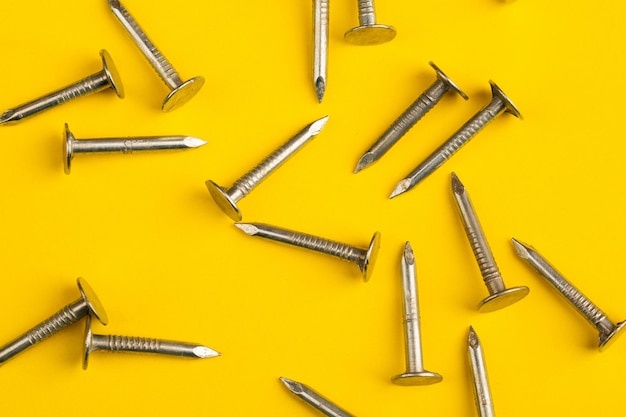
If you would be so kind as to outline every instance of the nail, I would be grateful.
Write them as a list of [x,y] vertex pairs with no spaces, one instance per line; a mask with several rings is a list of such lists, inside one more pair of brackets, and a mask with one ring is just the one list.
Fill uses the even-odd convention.
[[302,383],[298,382],[282,377],[279,378],[288,389],[299,398],[306,402],[325,415],[332,417],[353,417],[353,415],[340,408],[329,400]]
[[141,151],[150,151],[180,149],[197,148],[207,143],[204,140],[189,136],[170,136],[148,137],[107,138],[97,139],[75,139],[66,122],[64,132],[64,145],[63,150],[64,172],[70,175],[72,158],[77,154],[86,153],[103,153],[120,152],[126,154]]
[[81,319],[89,314],[93,314],[100,322],[106,325],[108,322],[108,317],[98,298],[93,290],[83,278],[78,278],[77,283],[81,297],[27,332],[13,341],[0,348],[0,365],[32,346],[44,340]]
[[321,103],[324,95],[327,83],[328,49],[329,19],[329,0],[314,0],[314,53],[313,80],[319,103]]
[[308,125],[282,146],[276,150],[258,165],[238,180],[230,188],[225,189],[210,180],[206,180],[206,185],[212,197],[221,210],[234,221],[238,221],[242,220],[242,214],[236,203],[251,192],[257,185],[273,172],[314,137],[319,134],[328,120],[328,115]]
[[149,338],[109,335],[101,335],[92,333],[91,318],[88,314],[86,319],[83,355],[83,369],[87,370],[90,353],[100,350],[110,352],[129,352],[157,354],[204,359],[219,356],[219,353],[203,345],[181,342]]
[[364,46],[382,44],[390,41],[396,37],[396,31],[393,27],[376,23],[374,4],[373,0],[358,0],[359,21],[359,25],[345,33],[344,38],[347,42],[356,45],[360,45]]
[[364,282],[367,282],[371,277],[380,246],[380,233],[376,231],[371,240],[368,248],[364,249],[346,244],[307,234],[260,223],[238,223],[234,225],[249,235],[289,244],[340,258],[357,264],[362,274]]
[[103,66],[102,70],[75,83],[37,99],[5,111],[0,117],[0,124],[11,123],[15,123],[66,102],[79,97],[98,92],[111,88],[120,98],[124,98],[124,92],[122,83],[112,58],[106,50],[101,50],[99,53],[102,60]]
[[624,321],[614,324],[603,311],[602,311],[569,282],[531,246],[522,243],[515,239],[511,239],[517,252],[518,256],[525,260],[539,272],[558,292],[562,294],[569,303],[593,326],[599,331],[598,349],[602,351],[609,347],[617,338],[616,336],[621,335],[626,322]]
[[469,362],[472,375],[472,380],[474,389],[475,399],[479,417],[495,417],[494,408],[491,396],[488,380],[484,357],[480,341],[471,325],[469,329],[468,346]]
[[419,305],[416,278],[415,256],[409,242],[406,242],[405,248],[403,252],[401,263],[403,290],[402,294],[403,306],[403,315],[406,365],[406,372],[392,378],[392,382],[398,385],[408,386],[415,385],[427,385],[441,382],[443,378],[439,374],[424,370],[422,356],[420,326]]
[[521,114],[515,106],[499,87],[492,81],[490,81],[493,96],[491,102],[477,113],[455,133],[441,146],[414,170],[399,182],[389,198],[393,198],[410,190],[444,163],[465,144],[490,122],[500,114],[507,112],[517,117],[521,118]]
[[479,303],[478,308],[479,312],[489,312],[501,309],[510,305],[524,298],[529,292],[529,288],[525,286],[521,286],[507,289],[505,285],[500,272],[465,187],[460,181],[454,172],[451,174],[452,184],[452,190],[464,228],[478,265],[485,284],[489,292],[489,296],[484,299]]
[[426,90],[411,105],[383,134],[361,157],[353,173],[357,173],[377,161],[402,137],[429,111],[435,106],[448,91],[452,91],[458,94],[466,100],[468,99],[467,95],[452,81],[432,62],[429,63],[435,71],[438,79]]
[[113,13],[130,35],[133,40],[167,86],[171,90],[162,103],[162,110],[168,112],[177,109],[189,101],[202,87],[205,81],[203,77],[199,76],[183,82],[178,73],[171,64],[150,40],[132,16],[122,4],[117,0],[108,0],[111,9]]

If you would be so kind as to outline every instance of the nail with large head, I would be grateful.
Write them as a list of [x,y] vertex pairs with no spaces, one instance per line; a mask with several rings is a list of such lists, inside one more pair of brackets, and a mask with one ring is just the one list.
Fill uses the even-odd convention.
[[467,237],[471,246],[485,284],[489,292],[489,296],[482,300],[477,307],[480,312],[491,312],[508,306],[524,298],[529,292],[529,288],[525,286],[506,288],[499,269],[470,199],[465,188],[454,172],[451,176],[452,189],[454,197],[464,228]]
[[373,0],[358,0],[359,26],[353,28],[345,33],[344,38],[348,43],[365,46],[372,45],[376,45],[388,42],[395,38],[396,34],[396,30],[391,26],[376,23],[374,4]]
[[285,162],[314,137],[318,135],[328,120],[328,116],[324,117],[309,124],[283,145],[276,150],[250,171],[239,179],[229,188],[223,188],[211,180],[207,180],[205,184],[213,199],[220,209],[229,217],[234,221],[238,221],[242,220],[242,215],[237,203],[240,200],[250,193],[256,186]]
[[361,248],[312,235],[260,223],[237,223],[236,226],[248,235],[260,237],[315,251],[336,257],[355,263],[361,272],[364,282],[367,282],[371,277],[378,254],[380,246],[380,233],[376,232],[373,236],[367,248]]
[[442,381],[442,376],[436,373],[425,370],[423,366],[421,343],[420,320],[418,295],[416,278],[415,255],[408,241],[406,243],[401,260],[402,280],[402,286],[403,316],[405,348],[406,368],[405,372],[392,378],[394,384],[406,386],[419,385],[427,385],[437,383]]
[[14,123],[79,97],[109,89],[112,89],[120,98],[124,98],[124,91],[121,79],[113,61],[109,54],[106,50],[101,50],[100,55],[104,69],[79,81],[71,85],[48,94],[42,97],[8,110],[3,113],[0,117],[0,124],[10,123]]
[[52,316],[6,345],[0,348],[0,365],[32,346],[44,340],[53,335],[84,317],[90,314],[106,325],[108,322],[108,317],[101,303],[93,290],[84,279],[78,277],[77,282],[80,293],[80,298],[68,305]]
[[614,324],[603,311],[587,298],[530,245],[526,245],[515,239],[511,239],[519,257],[526,261],[538,272],[599,332],[598,343],[599,350],[602,351],[609,347],[623,332],[626,325],[626,321],[624,321]]
[[399,182],[389,198],[393,198],[408,191],[414,187],[443,164],[465,144],[471,140],[477,133],[498,116],[503,113],[509,113],[521,119],[521,114],[513,103],[493,81],[490,81],[492,92],[492,100],[469,120],[455,133],[415,169]]

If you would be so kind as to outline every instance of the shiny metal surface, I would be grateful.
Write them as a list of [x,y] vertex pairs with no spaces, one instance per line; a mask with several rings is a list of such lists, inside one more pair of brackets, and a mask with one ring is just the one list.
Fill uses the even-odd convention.
[[353,415],[340,408],[329,400],[302,383],[298,382],[282,377],[280,379],[289,390],[299,398],[306,402],[325,415],[332,417],[353,417]]
[[359,268],[362,274],[365,283],[370,279],[378,254],[380,246],[380,233],[376,232],[373,236],[368,247],[364,249],[312,235],[260,223],[237,223],[234,225],[251,236],[255,236],[296,246],[333,256],[355,263]]
[[313,81],[319,103],[321,103],[326,89],[327,81],[328,55],[329,19],[329,0],[314,0],[314,48],[313,71]]
[[479,417],[495,417],[494,409],[489,386],[485,362],[481,344],[479,339],[473,328],[470,325],[468,340],[468,349],[469,363],[472,376],[472,381],[474,389],[475,399]]
[[406,368],[405,372],[392,378],[392,382],[398,385],[408,386],[415,385],[427,385],[441,382],[443,378],[439,374],[424,370],[421,346],[419,303],[416,278],[415,256],[409,242],[407,242],[401,258],[402,284],[403,317],[405,348]]
[[376,23],[374,4],[373,0],[358,0],[359,26],[351,29],[344,34],[344,38],[348,43],[365,46],[372,45],[376,45],[388,42],[394,39],[396,35],[396,31],[393,27]]
[[431,61],[430,64],[435,71],[438,79],[414,101],[404,113],[397,119],[393,123],[382,135],[360,158],[354,171],[356,173],[376,162],[428,112],[435,106],[448,91],[452,91],[458,94],[466,100],[468,99],[467,95],[452,81]]
[[283,145],[276,150],[254,168],[239,179],[228,189],[223,188],[211,180],[206,180],[206,186],[212,197],[221,210],[234,221],[238,221],[242,220],[242,215],[236,203],[247,195],[261,182],[285,162],[294,154],[313,138],[320,133],[322,129],[328,121],[328,116],[324,117],[309,124]]
[[194,97],[203,86],[205,81],[203,77],[199,76],[183,82],[178,73],[171,64],[156,47],[148,37],[133,17],[121,3],[117,0],[108,0],[112,12],[127,31],[135,43],[167,86],[171,90],[162,103],[162,110],[168,112],[177,109]]
[[515,239],[511,239],[519,257],[526,261],[546,279],[591,325],[599,331],[598,347],[601,352],[609,347],[617,338],[622,332],[626,324],[626,320],[615,324],[609,319],[607,315],[588,299],[531,246],[522,243]]
[[85,332],[83,350],[83,369],[87,369],[90,355],[93,352],[98,350],[110,352],[126,352],[147,353],[196,358],[209,358],[219,356],[221,354],[203,345],[190,343],[148,338],[110,335],[101,335],[92,333],[91,316],[87,314],[85,326]]
[[479,221],[468,194],[464,186],[453,171],[451,175],[452,190],[459,213],[463,223],[465,232],[477,262],[485,284],[489,292],[489,296],[484,299],[479,303],[478,308],[479,312],[490,312],[503,308],[520,300],[526,296],[529,292],[529,288],[525,286],[516,287],[508,289],[506,288],[500,272]]
[[10,359],[14,357],[32,346],[44,340],[53,335],[91,313],[101,322],[106,325],[108,322],[108,317],[101,303],[93,290],[84,279],[78,277],[77,284],[82,297],[68,305],[52,316],[17,338],[0,348],[0,366]]
[[15,123],[76,98],[108,89],[112,89],[120,98],[124,98],[124,91],[121,79],[113,61],[106,49],[99,52],[103,66],[102,70],[79,81],[71,85],[50,93],[45,96],[5,111],[0,117],[0,124]]
[[195,137],[185,136],[132,137],[118,138],[82,139],[76,139],[66,123],[64,129],[63,153],[64,169],[65,174],[70,174],[72,160],[76,154],[85,153],[109,153],[113,152],[129,154],[134,152],[196,148],[206,144],[206,141]]
[[492,81],[490,81],[493,96],[491,102],[477,113],[415,169],[399,182],[389,198],[393,198],[408,191],[417,185],[421,181],[442,165],[465,144],[471,140],[477,133],[496,117],[505,112],[509,113],[517,117],[521,118],[521,113],[499,87]]

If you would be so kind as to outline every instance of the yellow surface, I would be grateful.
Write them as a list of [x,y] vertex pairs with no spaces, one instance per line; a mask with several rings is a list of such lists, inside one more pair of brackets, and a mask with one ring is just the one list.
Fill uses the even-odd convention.
[[[82,275],[97,291],[111,319],[108,326],[95,325],[94,332],[199,341],[223,353],[219,358],[198,361],[164,357],[94,353],[87,371],[81,369],[82,322],[9,361],[0,371],[0,414],[4,416],[253,416],[314,416],[316,411],[294,398],[277,379],[281,376],[304,382],[357,416],[476,416],[465,350],[468,327],[473,324],[484,346],[496,413],[508,417],[535,415],[624,415],[622,382],[626,369],[626,340],[620,340],[601,355],[596,349],[597,332],[572,310],[539,276],[515,256],[510,237],[532,244],[616,322],[626,317],[625,204],[623,174],[623,97],[626,92],[626,6],[621,2],[519,0],[511,5],[495,0],[377,1],[377,21],[397,27],[398,38],[383,46],[358,47],[345,44],[342,34],[357,23],[356,1],[332,1],[328,89],[323,103],[318,105],[312,83],[311,2],[283,0],[267,2],[127,0],[124,4],[185,79],[202,74],[208,81],[199,95],[179,110],[165,115],[159,108],[167,90],[109,10],[106,1],[25,1],[4,3],[0,28],[2,97],[0,106],[7,109],[99,70],[98,50],[106,47],[117,64],[126,88],[126,100],[109,93],[82,98],[13,126],[0,126],[2,190],[0,256],[0,336],[4,344],[78,297],[75,278]],[[209,178],[226,187],[308,123],[327,114],[331,117],[323,132],[240,203],[245,221],[265,222],[365,246],[374,231],[383,233],[380,256],[371,281],[365,285],[353,264],[244,235],[215,206],[204,185]],[[475,307],[487,294],[456,211],[448,182],[454,170],[467,187],[508,286],[529,285],[528,298],[501,311],[480,315]],[[524,113],[523,122],[507,115],[497,119],[439,170],[404,196],[387,199],[397,182],[490,99],[488,79],[496,81]],[[397,387],[389,379],[405,369],[400,300],[400,252],[408,239],[416,252],[425,368],[443,374],[443,383],[426,387]],[[171,134],[195,135],[210,141],[204,148],[187,152],[78,156],[69,177],[62,170],[61,131],[66,121],[78,138]],[[361,154],[432,81],[431,59],[471,97],[468,102],[449,95],[378,163],[356,175],[352,172]]]

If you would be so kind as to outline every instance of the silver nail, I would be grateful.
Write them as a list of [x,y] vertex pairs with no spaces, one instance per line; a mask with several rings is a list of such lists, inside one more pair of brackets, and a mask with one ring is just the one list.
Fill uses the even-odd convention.
[[19,122],[24,119],[76,98],[108,89],[112,89],[120,98],[124,98],[124,92],[123,85],[112,58],[106,50],[101,50],[99,53],[102,60],[103,66],[102,70],[79,81],[69,86],[56,91],[37,99],[5,111],[0,117],[0,124]]
[[328,116],[326,116],[309,124],[292,138],[276,150],[258,165],[238,180],[229,188],[225,189],[210,180],[206,180],[206,185],[212,197],[221,210],[234,221],[238,221],[242,220],[242,214],[236,203],[247,195],[261,182],[285,162],[293,155],[313,138],[319,134],[328,120]]
[[108,317],[98,298],[93,290],[84,279],[78,277],[77,282],[81,297],[72,303],[66,306],[58,312],[13,341],[0,348],[0,365],[39,342],[44,340],[53,335],[91,313],[101,322],[106,325],[108,322]]
[[464,186],[457,177],[455,173],[451,173],[452,185],[452,189],[460,216],[462,220],[467,237],[471,246],[485,284],[489,292],[489,296],[484,299],[479,303],[478,308],[479,312],[491,312],[508,306],[524,298],[529,292],[529,288],[525,286],[520,286],[507,289],[505,285],[500,272],[467,192]]
[[289,390],[299,398],[306,402],[325,415],[332,417],[353,417],[353,415],[340,408],[329,400],[302,383],[298,382],[282,377],[280,379]]
[[531,246],[522,243],[515,239],[511,239],[518,255],[525,260],[545,278],[591,325],[599,331],[598,347],[601,352],[609,347],[619,336],[626,325],[626,320],[615,324],[609,319],[607,315],[587,298],[575,287],[570,283]]
[[467,95],[432,62],[429,63],[435,71],[438,79],[412,103],[409,107],[383,134],[361,157],[354,171],[356,173],[376,162],[428,112],[435,106],[448,91],[455,92],[465,99],[468,99]]
[[393,198],[408,191],[446,162],[449,158],[478,133],[478,132],[499,115],[505,112],[509,113],[517,117],[521,118],[521,114],[517,108],[497,85],[492,81],[490,81],[493,96],[491,102],[477,113],[455,133],[442,145],[414,170],[399,182],[389,198]]
[[415,259],[414,253],[409,242],[406,242],[401,261],[402,279],[402,285],[403,315],[405,348],[406,368],[405,372],[392,378],[392,382],[398,385],[408,386],[415,385],[427,385],[437,383],[442,381],[442,376],[436,373],[425,370],[423,364],[420,327],[419,302],[417,289]]
[[130,35],[133,40],[158,74],[171,91],[166,97],[162,104],[162,110],[168,112],[176,109],[189,101],[202,87],[205,81],[203,77],[199,76],[183,82],[178,73],[171,64],[156,47],[150,40],[133,17],[121,3],[117,0],[108,0],[111,9],[113,13]]
[[89,361],[90,354],[95,351],[148,353],[157,354],[204,359],[219,356],[221,355],[212,349],[202,345],[190,343],[149,338],[109,335],[101,335],[92,333],[91,318],[89,314],[86,319],[83,352],[83,369],[87,369]]
[[106,153],[117,152],[126,154],[141,151],[150,151],[180,149],[197,148],[207,143],[204,140],[189,136],[170,136],[148,137],[107,138],[93,139],[75,139],[66,122],[64,130],[64,143],[63,150],[64,172],[69,175],[71,171],[71,162],[76,154],[87,153]]
[[495,417],[494,408],[491,396],[488,380],[484,357],[481,344],[479,339],[473,328],[470,325],[468,340],[468,349],[469,363],[472,375],[472,383],[474,389],[475,399],[479,417]]
[[329,17],[329,0],[314,0],[314,42],[313,81],[318,100],[321,104],[326,89],[327,83],[328,51]]
[[391,26],[384,25],[376,23],[374,4],[373,0],[358,0],[359,26],[353,28],[345,33],[344,38],[347,42],[356,45],[363,45],[363,46],[380,44],[388,42],[395,38],[396,34],[396,30]]
[[362,274],[364,282],[367,282],[371,277],[380,246],[380,233],[376,232],[373,236],[368,247],[364,249],[350,245],[307,234],[260,223],[237,223],[234,225],[249,235],[260,237],[300,247],[333,256],[355,263],[359,268]]

